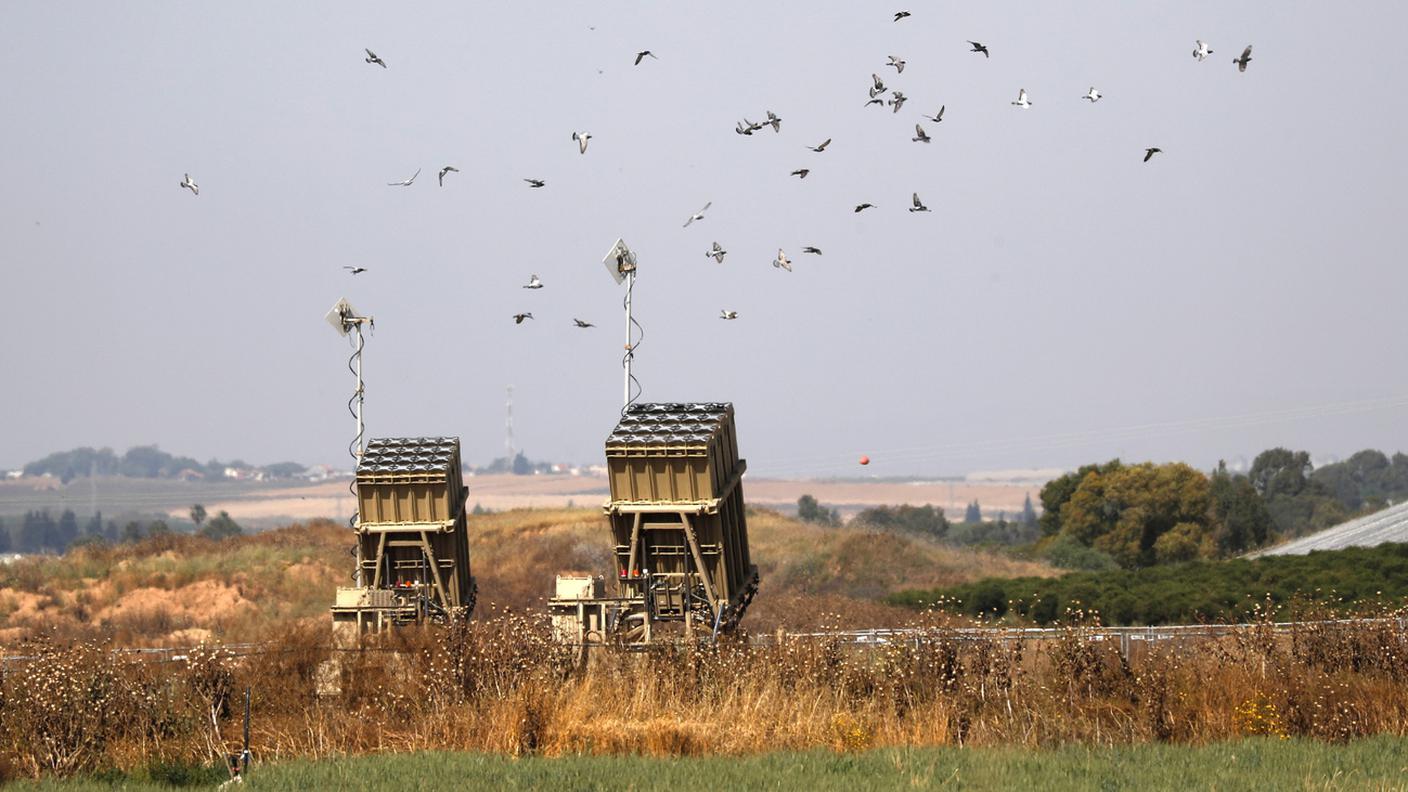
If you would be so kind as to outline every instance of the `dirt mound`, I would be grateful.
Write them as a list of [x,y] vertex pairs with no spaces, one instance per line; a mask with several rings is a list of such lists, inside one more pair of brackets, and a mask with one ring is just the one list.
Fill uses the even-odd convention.
[[203,580],[175,589],[139,588],[122,595],[115,603],[99,610],[93,617],[99,623],[117,624],[166,619],[177,625],[208,626],[237,618],[247,609],[254,609],[254,604],[245,598],[239,587],[214,580]]

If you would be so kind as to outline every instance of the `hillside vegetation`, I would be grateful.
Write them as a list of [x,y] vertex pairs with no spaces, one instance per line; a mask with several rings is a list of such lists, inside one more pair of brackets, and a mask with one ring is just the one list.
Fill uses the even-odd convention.
[[[262,640],[285,624],[324,624],[335,587],[350,584],[352,542],[346,525],[315,521],[257,534],[217,540],[198,536],[167,534],[128,544],[79,546],[63,556],[38,556],[0,567],[0,645],[41,634],[71,636],[102,634],[123,643],[183,643]],[[763,510],[749,515],[750,545],[763,582],[744,625],[756,630],[805,629],[825,624],[880,627],[909,619],[910,611],[883,603],[881,598],[903,589],[951,586],[989,576],[1040,576],[1053,573],[1047,566],[984,553],[947,547],[925,539],[852,528],[820,527]],[[611,568],[609,528],[598,509],[522,510],[475,516],[471,519],[471,557],[480,592],[478,613],[540,608],[552,589],[554,575],[566,571],[606,574]]]
[[1333,613],[1346,614],[1366,612],[1408,601],[1408,544],[1387,544],[1369,548],[1359,547],[1297,555],[1192,562],[1139,569],[1073,573],[1053,578],[987,579],[952,587],[906,591],[888,597],[891,603],[916,608],[939,608],[948,612],[988,618],[1013,617],[1042,624],[1057,622],[1068,609],[1094,610],[1110,625],[1152,625],[1207,622],[1241,622],[1265,617],[1290,619],[1298,606],[1312,603]]

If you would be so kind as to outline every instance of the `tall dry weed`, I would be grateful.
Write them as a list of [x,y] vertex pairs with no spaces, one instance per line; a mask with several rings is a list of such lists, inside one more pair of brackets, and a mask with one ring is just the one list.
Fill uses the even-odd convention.
[[[1408,631],[1396,612],[1374,622],[1309,624],[1288,633],[1260,623],[1218,638],[1123,646],[1101,634],[1095,614],[1073,613],[1055,640],[1036,641],[1016,630],[976,632],[938,623],[859,647],[830,635],[734,639],[697,647],[666,642],[642,652],[593,651],[585,664],[553,642],[544,616],[502,610],[456,627],[399,630],[370,641],[359,651],[334,651],[322,629],[297,630],[244,654],[204,646],[178,658],[131,655],[100,643],[50,643],[24,647],[26,658],[0,664],[0,767],[25,776],[69,775],[110,767],[131,769],[156,761],[209,762],[238,749],[243,689],[253,690],[253,750],[262,759],[441,749],[532,755],[623,753],[664,755],[739,754],[766,750],[827,748],[840,751],[903,745],[1023,745],[1201,742],[1251,735],[1303,736],[1330,741],[1408,730],[1408,691],[1401,683]],[[338,695],[319,695],[319,679],[330,670],[339,682]]]

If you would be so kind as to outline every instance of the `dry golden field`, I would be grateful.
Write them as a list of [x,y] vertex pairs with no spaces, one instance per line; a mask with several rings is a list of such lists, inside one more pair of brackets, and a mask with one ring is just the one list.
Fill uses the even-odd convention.
[[[847,752],[889,746],[1201,743],[1248,735],[1299,736],[1335,742],[1369,734],[1403,734],[1408,726],[1408,635],[1402,620],[1384,620],[1356,629],[1312,628],[1288,638],[1258,627],[1202,644],[1121,655],[1117,646],[1092,636],[1089,620],[1071,613],[1058,640],[959,636],[943,616],[894,611],[872,599],[901,587],[946,585],[989,575],[1048,574],[1043,567],[896,536],[817,527],[762,510],[749,517],[754,557],[762,568],[762,588],[743,626],[755,636],[773,639],[775,628],[855,627],[907,623],[929,629],[920,639],[858,648],[828,636],[749,641],[747,633],[708,647],[663,645],[644,653],[594,652],[585,666],[550,641],[540,605],[557,570],[604,568],[606,532],[599,511],[578,509],[504,512],[472,520],[474,566],[483,592],[474,619],[461,628],[402,629],[361,651],[333,651],[326,608],[348,567],[346,527],[323,520],[221,542],[186,536],[157,537],[136,545],[78,550],[63,558],[25,560],[0,570],[0,646],[11,658],[0,666],[0,778],[139,769],[154,762],[209,763],[237,746],[242,690],[253,690],[253,744],[263,760],[429,750],[484,751],[511,755],[640,754],[672,756],[819,749]],[[178,644],[192,648],[159,656],[134,655],[126,647]],[[340,683],[338,695],[319,695],[319,677]],[[257,642],[233,651],[221,644]]]

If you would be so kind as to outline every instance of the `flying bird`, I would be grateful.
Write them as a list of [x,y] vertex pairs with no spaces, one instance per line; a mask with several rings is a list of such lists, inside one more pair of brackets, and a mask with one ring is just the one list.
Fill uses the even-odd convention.
[[580,132],[573,131],[572,136],[572,140],[578,143],[579,147],[579,153],[584,154],[587,149],[589,139],[593,136],[584,131]]
[[936,115],[932,116],[923,116],[926,118],[936,123],[940,123],[943,119],[943,117],[946,107],[946,105],[940,107],[940,111]]
[[179,186],[191,190],[193,194],[198,196],[199,188],[197,184],[192,180],[188,173],[185,173],[183,181],[179,183]]
[[1201,40],[1196,40],[1196,46],[1192,53],[1194,58],[1200,62],[1206,59],[1207,56],[1213,53],[1208,44]]
[[710,250],[706,252],[706,257],[711,257],[715,259],[717,263],[722,263],[727,251],[719,245],[717,241],[713,242]]
[[813,246],[804,246],[802,253],[807,254],[822,255],[822,251],[818,248]]
[[868,101],[864,106],[877,105],[883,107],[886,101],[882,98],[876,97],[878,98],[873,98]]
[[900,108],[907,99],[907,97],[900,91],[897,90],[893,92],[893,98],[888,102],[893,108],[893,113],[899,113]]
[[782,119],[769,110],[766,113],[768,120],[765,124],[770,124],[773,128],[775,132],[780,132],[780,126]]
[[912,140],[914,142],[921,142],[927,144],[931,142],[931,139],[920,124],[916,123],[915,127],[916,135]]
[[638,66],[644,58],[648,56],[655,60],[659,58],[649,50],[645,50],[637,53],[633,65]]
[[777,256],[772,263],[775,268],[781,268],[791,272],[792,268],[791,263],[783,250],[779,248]]
[[791,172],[790,175],[796,176],[804,180],[811,170],[806,168],[801,168]]
[[375,64],[380,65],[383,69],[387,68],[387,64],[379,57],[369,49],[364,48],[367,54],[365,62],[369,64]]
[[343,268],[349,271],[350,274],[355,276],[364,272],[368,269],[364,267],[356,266],[344,265]]
[[532,312],[526,312],[513,315],[513,318],[516,324],[522,324],[525,319],[534,319]]
[[1161,153],[1163,149],[1156,147],[1145,148],[1146,152],[1142,162],[1147,162],[1157,153]]
[[586,322],[582,320],[577,318],[573,318],[573,321],[576,327],[581,328],[589,328],[596,326],[592,323]]
[[828,138],[820,144],[816,146],[806,146],[812,151],[818,153],[823,152],[832,141],[832,139]]
[[751,135],[756,131],[762,129],[765,124],[757,123],[752,122],[745,117],[742,122],[738,124],[736,131],[740,134],[747,135]]
[[387,186],[411,186],[422,170],[418,168],[418,169],[413,176],[405,180],[397,182],[387,183]]
[[1019,94],[1018,99],[1012,102],[1013,105],[1018,106],[1023,109],[1028,109],[1032,104],[1029,100],[1027,93],[1024,88],[1019,90]]
[[893,22],[897,22],[901,20],[910,16],[911,16],[911,12],[907,11],[900,11],[895,13]]
[[521,288],[527,289],[541,289],[544,285],[537,274],[532,274],[528,283]]
[[439,186],[443,187],[443,178],[449,173],[453,172],[458,173],[459,169],[453,166],[447,165],[442,168],[438,173]]
[[853,213],[859,213],[868,208],[874,208],[874,204],[868,203],[862,203],[856,206]]
[[870,90],[870,94],[872,98],[887,90],[882,80],[878,75],[873,73],[872,75],[873,85]]
[[1252,45],[1248,44],[1239,58],[1235,58],[1233,62],[1237,64],[1239,72],[1244,72],[1252,59],[1251,55],[1252,51]]
[[914,212],[930,212],[929,208],[923,204],[916,191],[912,196],[912,200],[913,206],[907,211]]
[[544,180],[525,178],[524,181],[528,183],[531,188],[540,188],[546,185]]
[[891,66],[897,69],[897,73],[902,73],[906,64],[906,61],[898,56],[892,55],[888,56],[888,62],[884,65]]
[[1087,94],[1080,97],[1091,102],[1092,104],[1098,101],[1102,96],[1101,92],[1096,87],[1091,86]]
[[695,221],[704,219],[704,213],[711,207],[711,202],[707,202],[699,211],[691,215],[685,222],[683,227],[687,227]]
[[989,58],[990,54],[987,46],[978,42],[969,40],[968,42],[971,46],[970,52],[984,54],[985,58]]
[[720,318],[724,320],[734,320],[738,318],[738,311],[730,311],[721,309]]

